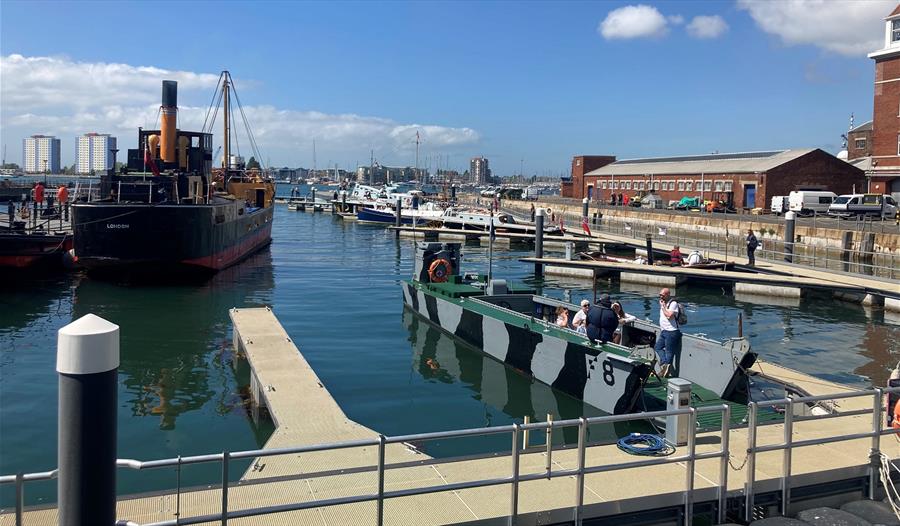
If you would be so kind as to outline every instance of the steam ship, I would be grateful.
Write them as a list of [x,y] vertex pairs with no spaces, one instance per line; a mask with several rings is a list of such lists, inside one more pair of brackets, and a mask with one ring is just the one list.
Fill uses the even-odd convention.
[[[275,186],[273,181],[258,169],[246,169],[237,156],[231,156],[230,102],[234,88],[230,73],[223,71],[213,100],[218,102],[208,113],[212,118],[200,133],[177,129],[177,82],[165,80],[162,84],[161,126],[159,130],[138,129],[138,149],[128,149],[127,168],[101,176],[100,200],[73,203],[74,261],[89,270],[107,270],[169,272],[215,272],[236,263],[269,244],[271,240]],[[224,162],[220,168],[213,168],[213,125],[220,101],[223,105],[224,135]],[[255,146],[248,126],[247,133]]]

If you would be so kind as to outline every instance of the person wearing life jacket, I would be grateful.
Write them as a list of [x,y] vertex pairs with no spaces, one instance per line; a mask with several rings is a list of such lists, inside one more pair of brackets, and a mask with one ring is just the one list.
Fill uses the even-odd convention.
[[893,408],[892,415],[891,427],[895,429],[900,429],[900,399],[898,399]]
[[42,208],[44,200],[44,196],[45,188],[41,182],[37,182],[34,188],[34,198],[38,208]]

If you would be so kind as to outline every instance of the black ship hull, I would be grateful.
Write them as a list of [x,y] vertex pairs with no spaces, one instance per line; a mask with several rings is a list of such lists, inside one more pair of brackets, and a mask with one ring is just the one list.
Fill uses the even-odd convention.
[[273,207],[251,209],[228,199],[218,203],[193,205],[157,204],[79,203],[72,206],[72,222],[74,226],[74,256],[77,264],[88,269],[155,271],[217,271],[233,265],[271,243]]

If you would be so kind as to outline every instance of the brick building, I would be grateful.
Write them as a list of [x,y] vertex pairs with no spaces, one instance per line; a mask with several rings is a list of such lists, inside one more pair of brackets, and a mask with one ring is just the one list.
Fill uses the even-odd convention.
[[859,158],[868,157],[872,155],[873,145],[873,122],[869,121],[858,126],[851,128],[847,134],[847,161],[853,161]]
[[[679,200],[683,197],[693,197],[730,203],[737,208],[768,208],[773,195],[785,195],[794,190],[829,190],[839,194],[862,190],[866,179],[862,170],[820,149],[791,149],[773,151],[619,160],[586,172],[579,178],[585,190],[584,195],[590,195],[593,200],[609,201],[611,194],[627,194],[631,196],[652,192],[659,195],[665,203]],[[580,157],[573,159],[573,190],[577,185],[575,166]]]
[[572,157],[571,179],[563,179],[561,183],[561,196],[582,199],[586,197],[593,200],[593,186],[589,188],[584,182],[584,174],[607,165],[615,161],[616,156],[583,155]]
[[[884,47],[868,55],[875,63],[875,72],[872,129],[871,134],[871,150],[867,156],[856,158],[850,157],[852,163],[865,171],[868,182],[868,191],[874,193],[890,193],[900,200],[900,110],[900,42],[900,5],[898,5],[885,20],[885,30]],[[848,144],[848,153],[852,152],[852,144]]]

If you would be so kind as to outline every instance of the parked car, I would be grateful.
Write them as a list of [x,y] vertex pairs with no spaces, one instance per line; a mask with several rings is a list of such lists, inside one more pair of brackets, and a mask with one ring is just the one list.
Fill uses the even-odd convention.
[[807,216],[815,214],[826,214],[831,204],[837,196],[834,192],[826,191],[791,191],[788,197],[789,205],[789,210],[797,213],[802,216]]
[[789,209],[789,205],[788,196],[772,196],[770,208],[771,212],[777,216],[787,212]]
[[872,216],[882,218],[894,218],[898,209],[898,203],[891,195],[867,194],[849,194],[836,197],[828,209],[828,215],[843,218]]

